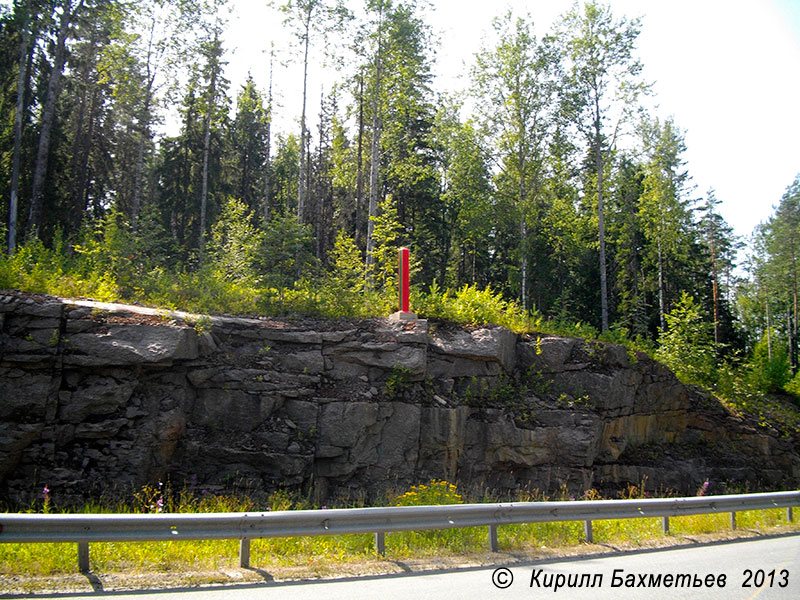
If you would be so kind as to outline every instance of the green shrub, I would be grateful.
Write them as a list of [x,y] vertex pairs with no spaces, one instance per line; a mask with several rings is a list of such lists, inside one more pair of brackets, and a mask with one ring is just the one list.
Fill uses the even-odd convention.
[[800,402],[800,370],[790,381],[786,383],[783,390],[794,396],[796,400]]
[[772,393],[780,391],[789,383],[792,377],[788,354],[786,350],[785,344],[779,342],[777,336],[773,333],[771,354],[766,333],[754,347],[752,357],[747,367],[749,381],[756,390],[763,393]]
[[703,317],[701,309],[692,296],[683,292],[681,298],[671,312],[665,316],[667,327],[666,331],[662,331],[659,337],[659,347],[655,352],[656,359],[664,363],[684,382],[710,386],[715,382],[716,357],[711,336],[711,325]]
[[416,310],[422,315],[429,318],[436,318],[466,324],[495,324],[504,326],[516,332],[529,331],[541,326],[541,318],[538,314],[525,311],[518,303],[504,299],[501,293],[495,292],[488,286],[482,290],[475,285],[466,285],[454,292],[447,290],[440,294],[438,286],[433,286],[427,294],[415,293],[412,299],[417,303],[412,305],[412,310]]

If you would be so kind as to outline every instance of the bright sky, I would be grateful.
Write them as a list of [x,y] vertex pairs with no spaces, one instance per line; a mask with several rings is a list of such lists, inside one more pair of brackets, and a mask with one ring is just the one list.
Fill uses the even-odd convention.
[[[609,0],[614,16],[643,17],[638,47],[646,79],[654,83],[654,116],[671,117],[685,133],[687,167],[696,188],[692,196],[701,197],[712,187],[722,202],[721,213],[740,236],[750,235],[754,226],[768,217],[800,170],[800,21],[800,0]],[[553,21],[572,6],[572,0],[514,0],[504,3],[469,0],[431,0],[432,10],[427,21],[441,41],[436,61],[436,90],[462,90],[471,61],[491,27],[491,19],[511,8],[516,15],[530,14],[538,37],[548,32]],[[285,50],[288,33],[281,28],[281,17],[259,0],[234,0],[227,41],[228,75],[235,95],[249,70],[260,88],[265,91],[268,78],[268,47],[273,39],[284,60],[292,60]],[[286,120],[278,121],[278,128],[285,133],[299,127],[302,75],[301,64],[291,62],[275,69],[274,88]],[[317,117],[321,87],[331,81],[313,70],[309,80],[309,116],[312,129]]]

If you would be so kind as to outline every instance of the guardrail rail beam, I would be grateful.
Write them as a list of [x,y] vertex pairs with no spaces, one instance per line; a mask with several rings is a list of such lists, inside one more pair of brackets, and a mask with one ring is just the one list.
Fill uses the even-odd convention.
[[0,513],[0,543],[77,543],[78,567],[83,574],[90,571],[89,543],[115,542],[232,539],[239,540],[239,565],[248,569],[251,561],[251,539],[372,533],[375,537],[375,550],[378,555],[385,556],[385,535],[390,532],[477,527],[488,527],[489,549],[498,552],[497,529],[500,525],[568,521],[583,521],[585,541],[593,543],[593,520],[636,518],[662,518],[663,531],[668,534],[670,517],[715,513],[729,513],[731,528],[736,529],[736,512],[785,508],[787,521],[792,522],[792,506],[800,506],[800,491],[701,497],[476,504],[283,511],[240,513],[77,514]]

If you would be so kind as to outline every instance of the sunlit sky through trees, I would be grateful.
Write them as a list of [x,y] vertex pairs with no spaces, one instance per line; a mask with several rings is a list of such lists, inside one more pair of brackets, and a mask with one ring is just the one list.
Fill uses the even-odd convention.
[[[800,169],[800,109],[800,78],[796,77],[800,58],[800,0],[610,0],[615,17],[642,17],[642,30],[637,44],[646,79],[654,83],[654,95],[646,100],[654,116],[674,118],[677,125],[686,132],[687,150],[684,157],[695,188],[691,196],[702,197],[712,187],[722,202],[721,213],[739,235],[748,235],[757,223],[766,219]],[[267,90],[270,42],[275,44],[274,93],[277,101],[276,124],[279,131],[299,129],[302,80],[301,56],[288,48],[292,38],[279,13],[259,1],[233,1],[226,41],[227,74],[235,91],[250,73],[261,90]],[[491,30],[491,19],[510,9],[517,15],[530,14],[537,37],[548,33],[552,22],[572,6],[572,0],[518,0],[498,3],[468,0],[432,0],[426,19],[440,43],[435,69],[434,87],[438,91],[458,92],[469,86],[468,75],[472,59]],[[323,70],[323,41],[312,38],[316,66],[309,74],[309,115],[317,115],[320,93],[343,76]],[[316,117],[309,118],[313,131]]]

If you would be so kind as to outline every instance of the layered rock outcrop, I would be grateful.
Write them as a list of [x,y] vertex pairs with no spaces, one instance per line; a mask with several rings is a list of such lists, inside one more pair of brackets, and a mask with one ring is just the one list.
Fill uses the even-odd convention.
[[235,485],[253,493],[288,486],[313,493],[318,500],[355,495],[374,496],[436,477],[505,494],[523,488],[551,491],[565,485],[576,493],[595,486],[606,491],[647,479],[648,485],[691,493],[709,477],[720,489],[725,482],[764,488],[798,487],[800,458],[795,440],[779,438],[732,415],[706,394],[682,385],[665,367],[620,346],[549,336],[519,336],[500,327],[468,328],[424,322],[285,320],[212,317],[0,291],[0,499],[13,506],[30,504],[45,484],[62,505],[115,489],[121,494],[168,477],[176,486],[188,482],[206,490]]

